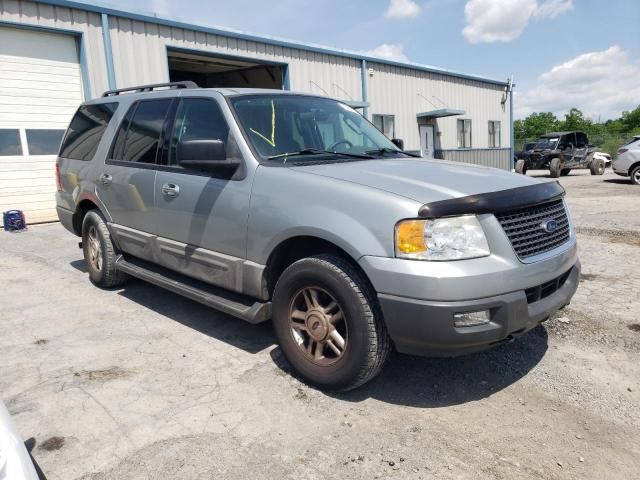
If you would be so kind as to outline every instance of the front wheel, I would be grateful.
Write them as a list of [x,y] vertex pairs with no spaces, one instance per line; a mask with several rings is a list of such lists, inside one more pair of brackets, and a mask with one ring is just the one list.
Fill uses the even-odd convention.
[[603,175],[605,172],[605,162],[601,159],[594,159],[591,163],[590,167],[591,175]]
[[561,159],[559,158],[553,158],[550,163],[550,176],[553,178],[557,178],[561,176]]
[[515,168],[515,172],[521,174],[526,175],[527,169],[526,161],[522,159],[520,159],[516,161]]
[[278,279],[273,296],[273,321],[275,332],[284,355],[295,370],[310,383],[322,389],[345,391],[355,388],[369,381],[379,373],[388,356],[391,346],[374,292],[360,272],[342,257],[330,253],[301,259],[289,266]]

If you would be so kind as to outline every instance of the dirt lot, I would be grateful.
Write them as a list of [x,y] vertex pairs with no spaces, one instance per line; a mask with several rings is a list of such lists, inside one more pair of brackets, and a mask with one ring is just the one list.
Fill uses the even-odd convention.
[[0,300],[0,396],[11,411],[23,437],[37,440],[32,454],[48,479],[341,479],[345,478],[474,479],[560,478],[627,479],[640,477],[640,203],[640,189],[612,174],[593,178],[585,170],[562,179],[577,227],[584,274],[573,304],[540,328],[513,343],[482,354],[451,360],[437,360],[395,355],[379,378],[355,392],[332,396],[311,389],[290,376],[268,325],[251,326],[139,281],[120,290],[102,291],[89,284],[77,240],[56,224],[34,227],[22,234],[0,234],[0,263],[2,270]]

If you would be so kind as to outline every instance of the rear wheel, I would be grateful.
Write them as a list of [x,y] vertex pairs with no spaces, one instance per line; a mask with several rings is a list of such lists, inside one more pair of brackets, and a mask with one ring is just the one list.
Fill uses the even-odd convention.
[[600,159],[593,159],[590,166],[591,175],[603,175],[605,172],[605,164],[604,160]]
[[557,178],[561,176],[561,159],[559,158],[553,158],[550,163],[550,176],[553,178]]
[[390,342],[375,295],[365,278],[348,262],[338,255],[325,254],[299,260],[287,268],[278,280],[273,295],[273,321],[275,332],[284,355],[295,370],[310,383],[322,389],[345,391],[355,388],[370,380],[379,373],[389,354]]
[[640,185],[640,166],[636,166],[631,172],[630,176],[632,184],[639,185]]
[[103,217],[98,210],[91,210],[85,215],[82,226],[82,245],[84,256],[88,269],[91,282],[100,287],[105,288],[114,287],[123,283],[126,279],[126,275],[115,268],[117,253],[116,249],[110,237],[110,234]]
[[561,176],[565,176],[569,175],[569,174],[571,171],[571,169],[562,169],[561,172]]
[[515,168],[515,172],[521,174],[526,175],[527,169],[526,161],[522,159],[520,159],[516,161]]

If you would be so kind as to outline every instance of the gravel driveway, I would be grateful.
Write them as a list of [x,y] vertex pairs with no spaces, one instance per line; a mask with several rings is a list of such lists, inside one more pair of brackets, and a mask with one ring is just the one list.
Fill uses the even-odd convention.
[[37,226],[22,234],[0,233],[1,286],[0,293],[0,394],[24,438],[35,438],[34,458],[48,479],[344,479],[407,478],[411,479],[638,478],[640,470],[640,213],[640,188],[613,174],[593,178],[584,170],[562,179],[577,228],[584,272],[581,285],[571,305],[525,337],[485,353],[447,361],[395,355],[377,380],[349,394],[330,395],[315,391],[290,376],[268,324],[254,327],[142,282],[133,281],[122,290],[101,291],[89,283],[77,240],[57,224]]

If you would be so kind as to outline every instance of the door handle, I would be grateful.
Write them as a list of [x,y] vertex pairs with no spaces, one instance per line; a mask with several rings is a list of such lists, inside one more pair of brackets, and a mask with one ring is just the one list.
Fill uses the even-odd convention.
[[104,173],[100,178],[101,183],[106,186],[110,185],[112,183],[113,179],[111,175]]
[[179,195],[180,189],[178,185],[171,183],[167,183],[162,186],[162,193],[166,196],[171,198],[175,198]]

